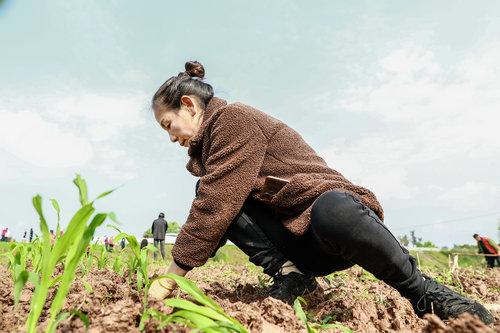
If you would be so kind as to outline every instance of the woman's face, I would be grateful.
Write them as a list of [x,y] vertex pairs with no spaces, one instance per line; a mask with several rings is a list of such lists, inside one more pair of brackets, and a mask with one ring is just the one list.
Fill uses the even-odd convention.
[[167,131],[172,142],[177,142],[184,147],[189,147],[189,143],[192,137],[196,135],[201,125],[203,112],[196,98],[189,96],[181,96],[181,105],[179,109],[167,109],[159,107],[154,110],[156,120],[163,129]]

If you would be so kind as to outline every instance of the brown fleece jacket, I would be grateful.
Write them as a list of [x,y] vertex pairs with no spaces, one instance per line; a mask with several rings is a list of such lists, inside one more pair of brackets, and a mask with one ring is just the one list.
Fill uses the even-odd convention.
[[[286,216],[280,222],[295,235],[303,235],[310,225],[310,214],[313,203],[322,193],[332,190],[339,190],[351,192],[370,208],[383,220],[383,210],[373,193],[365,188],[354,185],[336,171],[330,168],[303,139],[297,132],[278,120],[249,106],[239,103],[228,104],[224,100],[214,97],[207,106],[199,132],[191,141],[188,152],[190,159],[186,167],[194,176],[201,177],[197,196],[193,201],[190,213],[178,236],[172,251],[175,262],[192,267],[203,265],[214,251],[222,237],[248,197],[264,202]],[[261,198],[260,193],[267,175],[290,180],[272,199]]]

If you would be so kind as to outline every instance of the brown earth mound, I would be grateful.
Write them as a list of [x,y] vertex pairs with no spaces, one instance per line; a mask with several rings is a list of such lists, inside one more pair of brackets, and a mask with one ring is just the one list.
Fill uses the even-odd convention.
[[465,269],[460,270],[459,279],[463,287],[464,292],[474,295],[485,303],[500,304],[500,269],[497,268],[493,269],[485,269],[481,270]]
[[436,316],[437,315],[428,314],[424,316],[428,323],[423,329],[421,333],[493,333],[496,331],[494,329],[489,327],[482,322],[478,317],[470,314],[461,314],[458,318],[450,320],[447,325]]

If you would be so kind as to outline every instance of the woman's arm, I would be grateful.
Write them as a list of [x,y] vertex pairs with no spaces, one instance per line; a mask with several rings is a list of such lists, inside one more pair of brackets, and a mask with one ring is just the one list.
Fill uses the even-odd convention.
[[177,237],[176,242],[172,250],[172,255],[177,263],[191,267],[201,266],[205,263],[216,248],[233,219],[237,215],[254,186],[261,169],[267,147],[267,139],[251,114],[236,109],[225,110],[213,124],[208,138],[208,157],[204,164],[206,174],[201,177],[197,196],[193,201],[188,218]]
[[176,264],[173,260],[169,267],[167,271],[167,273],[170,273],[175,274],[180,276],[184,276],[186,275],[188,271],[183,269]]

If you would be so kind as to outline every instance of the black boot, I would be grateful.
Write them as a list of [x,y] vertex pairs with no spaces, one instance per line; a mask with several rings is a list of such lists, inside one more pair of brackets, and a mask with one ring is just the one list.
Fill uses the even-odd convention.
[[289,304],[292,304],[297,297],[305,295],[315,290],[318,285],[313,274],[303,274],[295,272],[292,272],[285,275],[278,273],[273,277],[274,282],[268,291],[270,296]]
[[425,280],[425,292],[420,298],[416,298],[411,301],[416,314],[420,317],[427,313],[433,313],[442,319],[447,319],[451,317],[457,317],[461,314],[467,312],[471,314],[476,315],[486,324],[491,324],[494,320],[493,315],[479,303],[461,295],[446,287],[431,278],[424,276]]

